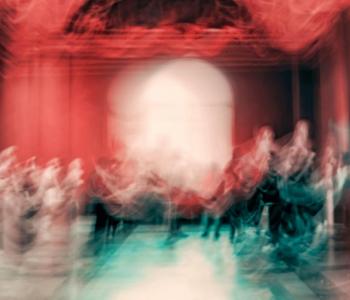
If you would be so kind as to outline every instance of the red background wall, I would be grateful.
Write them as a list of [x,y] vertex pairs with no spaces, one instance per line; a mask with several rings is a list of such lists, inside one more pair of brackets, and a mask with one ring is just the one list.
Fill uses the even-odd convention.
[[[88,168],[92,165],[93,161],[102,156],[111,155],[115,150],[108,135],[108,117],[109,111],[106,95],[111,79],[117,74],[122,65],[100,65],[92,60],[68,56],[61,55],[49,57],[38,56],[29,61],[23,61],[9,68],[2,92],[0,118],[1,126],[0,147],[4,148],[11,145],[17,145],[20,160],[33,156],[38,156],[39,162],[43,163],[54,157],[59,157],[65,162],[76,157],[81,157]],[[271,69],[266,68],[239,70],[223,67],[224,72],[232,84],[235,99],[234,126],[234,139],[236,143],[241,143],[250,138],[258,127],[269,124],[274,127],[278,135],[282,135],[292,130],[293,124],[291,86],[291,75],[288,69]]]

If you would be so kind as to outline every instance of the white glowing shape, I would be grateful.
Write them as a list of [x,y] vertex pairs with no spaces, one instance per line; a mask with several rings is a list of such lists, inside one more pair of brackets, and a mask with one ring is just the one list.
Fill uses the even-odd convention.
[[[204,177],[214,166],[218,169],[222,168],[231,157],[232,149],[232,95],[230,85],[220,71],[204,61],[193,59],[178,59],[160,66],[152,73],[136,74],[123,83],[123,91],[111,92],[112,104],[117,115],[111,123],[115,135],[121,137],[126,145],[130,155],[146,163],[148,167],[155,170],[174,184],[199,190]],[[120,84],[116,88],[120,88]]]

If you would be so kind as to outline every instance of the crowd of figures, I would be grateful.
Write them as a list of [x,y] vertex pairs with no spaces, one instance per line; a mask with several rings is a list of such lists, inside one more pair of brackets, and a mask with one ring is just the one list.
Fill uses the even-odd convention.
[[222,225],[227,219],[230,229],[230,239],[233,243],[238,233],[247,226],[259,228],[264,209],[268,216],[268,234],[271,244],[278,244],[282,237],[312,236],[317,224],[333,225],[333,211],[347,175],[347,165],[344,160],[344,155],[338,151],[335,140],[330,139],[319,155],[315,155],[310,141],[308,123],[299,120],[291,137],[284,143],[275,140],[273,130],[269,127],[262,127],[249,144],[234,148],[231,160],[223,170],[216,169],[205,177],[202,190],[187,188],[169,181],[153,170],[131,159],[101,159],[96,163],[92,172],[83,178],[82,164],[79,159],[74,160],[66,167],[62,167],[58,159],[51,160],[43,167],[38,165],[34,158],[22,163],[17,162],[14,148],[8,148],[0,153],[0,176],[2,239],[2,245],[5,252],[12,260],[18,262],[33,246],[48,243],[54,245],[62,244],[64,240],[69,239],[70,226],[77,215],[86,210],[80,199],[83,194],[88,196],[91,211],[95,217],[92,239],[96,241],[113,236],[134,222],[149,222],[168,225],[168,241],[173,242],[187,235],[181,230],[182,220],[203,217],[203,237],[208,237],[213,229],[214,238],[219,238]]
[[[7,258],[16,265],[21,264],[25,256],[34,246],[50,248],[49,252],[53,260],[68,254],[61,251],[63,245],[69,245],[70,225],[78,212],[77,190],[82,185],[82,167],[79,159],[73,160],[64,171],[58,159],[51,160],[43,167],[39,167],[34,157],[23,163],[17,162],[14,146],[0,152],[0,160],[1,224],[1,244]],[[56,264],[52,260],[48,264]]]
[[[229,238],[233,241],[237,230],[246,226],[259,227],[264,208],[268,213],[268,233],[272,244],[277,244],[283,237],[311,237],[317,225],[333,226],[333,218],[334,208],[347,175],[347,168],[333,140],[328,142],[321,156],[317,158],[311,147],[308,125],[305,121],[299,121],[291,138],[285,145],[279,146],[274,140],[273,130],[267,127],[261,128],[255,139],[254,146],[252,150],[237,159],[233,159],[226,171],[224,192],[219,194],[215,199],[219,209],[215,211],[208,210],[206,214],[206,221],[203,236],[208,236],[211,224],[214,223],[215,238],[219,237],[221,220],[223,216],[227,216],[231,229]],[[229,199],[224,206],[220,205],[225,198]]]
[[309,127],[306,121],[301,120],[297,123],[293,133],[286,142],[274,141],[274,131],[269,127],[261,127],[251,143],[235,148],[231,160],[223,170],[213,172],[203,184],[203,191],[185,188],[168,181],[155,172],[150,171],[131,160],[101,160],[96,166],[94,175],[91,177],[90,190],[95,200],[96,225],[95,230],[96,235],[114,233],[123,222],[153,219],[153,221],[167,222],[169,230],[168,241],[174,241],[187,235],[181,231],[182,219],[203,216],[203,237],[208,237],[213,229],[215,238],[219,238],[222,224],[227,220],[230,227],[230,239],[233,243],[238,232],[247,226],[259,228],[263,211],[267,210],[268,220],[268,235],[272,244],[278,243],[282,237],[312,236],[317,225],[333,225],[333,211],[347,174],[347,167],[342,153],[338,150],[336,140],[330,137],[319,156],[313,150],[309,135]]

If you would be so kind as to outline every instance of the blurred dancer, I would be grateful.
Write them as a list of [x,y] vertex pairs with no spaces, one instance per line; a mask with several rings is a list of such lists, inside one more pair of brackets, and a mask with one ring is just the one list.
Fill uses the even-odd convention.
[[221,198],[224,192],[225,183],[223,175],[219,168],[214,165],[212,165],[209,171],[202,184],[202,198],[205,200],[201,202],[203,210],[202,216],[203,230],[201,237],[205,238],[209,236],[211,227],[214,226],[214,239],[218,239],[220,235],[221,221],[222,214],[224,210],[221,207]]
[[236,230],[242,225],[254,226],[254,227],[259,225],[264,204],[259,187],[264,181],[269,171],[271,158],[272,154],[275,150],[274,138],[274,134],[271,128],[266,126],[259,129],[258,133],[255,138],[253,146],[251,150],[236,161],[231,168],[233,175],[232,192],[231,196],[232,200],[232,205],[228,211],[228,215],[231,228],[231,240],[233,240]]
[[39,224],[39,214],[41,207],[41,198],[37,197],[38,183],[36,176],[36,170],[35,159],[30,159],[24,164],[18,164],[12,168],[11,174],[9,174],[10,180],[4,196],[4,248],[7,255],[13,262],[20,263],[22,262],[22,255],[31,249],[36,240]]
[[14,263],[19,263],[22,251],[20,243],[21,236],[20,217],[20,201],[15,192],[16,180],[18,180],[14,172],[16,159],[14,147],[10,147],[0,153],[1,198],[2,206],[2,242],[5,255]]
[[256,179],[255,180],[256,188],[254,193],[247,203],[247,210],[251,216],[249,220],[248,219],[248,224],[256,227],[259,226],[265,202],[264,195],[264,188],[265,182],[270,180],[271,172],[271,168],[272,158],[277,149],[277,147],[274,142],[274,133],[272,129],[267,126],[263,126],[259,131],[256,140],[255,152],[252,158],[256,168],[252,171],[257,174],[252,177]]
[[322,176],[326,190],[326,208],[325,221],[328,228],[332,228],[334,225],[334,214],[335,204],[334,206],[335,183],[334,179],[338,169],[340,167],[338,163],[340,161],[336,157],[336,153],[334,145],[330,140],[325,148],[323,158],[321,164],[322,164]]
[[15,147],[10,147],[0,152],[0,218],[1,224],[3,221],[3,216],[2,212],[3,202],[5,195],[6,192],[10,185],[11,174],[13,167],[14,164],[16,160],[15,153]]
[[311,179],[312,170],[315,154],[311,149],[311,142],[309,138],[309,128],[306,121],[302,120],[297,122],[291,142],[279,153],[279,160],[277,169],[279,174],[279,189],[283,207],[281,225],[285,233],[289,235],[299,235],[314,229],[313,222],[309,214],[309,208],[314,205],[312,196]]
[[95,231],[100,229],[98,227],[100,226],[102,230],[108,234],[115,233],[117,226],[122,223],[124,229],[131,224],[131,220],[137,218],[138,210],[137,201],[147,190],[147,184],[144,178],[139,171],[137,163],[131,160],[126,160],[124,161],[120,161],[114,165],[109,163],[105,165],[98,164],[95,169],[101,191],[99,192],[100,196],[96,206],[96,216]]
[[82,175],[83,175],[82,163],[80,159],[75,159],[69,164],[66,175],[61,184],[63,193],[65,198],[62,209],[66,210],[68,219],[66,220],[69,222],[73,220],[77,215],[79,213],[80,209],[78,190],[83,183]]
[[26,164],[21,171],[20,177],[19,188],[19,197],[21,197],[21,209],[22,241],[22,248],[27,249],[32,245],[37,234],[37,229],[39,226],[39,213],[41,209],[42,204],[41,199],[38,195],[38,170],[35,162],[35,158],[32,158],[26,162]]
[[311,142],[309,136],[309,126],[307,122],[303,120],[297,122],[291,141],[285,146],[281,150],[279,154],[279,163],[278,170],[281,175],[285,178],[291,177],[295,180],[299,181],[303,181],[308,179],[310,175],[311,168],[315,154],[311,149]]

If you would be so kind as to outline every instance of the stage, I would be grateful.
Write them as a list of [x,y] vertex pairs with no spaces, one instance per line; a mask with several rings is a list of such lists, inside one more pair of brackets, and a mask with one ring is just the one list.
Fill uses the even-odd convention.
[[124,0],[2,0],[0,7],[0,300],[179,300],[350,299],[350,71],[350,0],[317,1],[268,0]]
[[[264,228],[260,232],[249,228],[240,234],[233,245],[228,240],[228,229],[224,226],[221,237],[216,241],[211,237],[205,239],[201,238],[201,229],[199,225],[187,225],[182,229],[189,237],[170,242],[167,239],[167,230],[165,226],[157,225],[145,225],[129,226],[117,234],[116,238],[92,245],[88,243],[91,219],[81,218],[75,225],[73,243],[77,259],[71,258],[71,263],[64,272],[50,271],[46,268],[39,269],[40,261],[36,266],[24,263],[18,270],[10,272],[2,261],[1,266],[1,299],[83,299],[90,300],[119,299],[123,300],[150,299],[220,299],[349,299],[349,288],[350,244],[348,232],[342,227],[335,227],[334,237],[328,237],[320,230],[308,251],[298,255],[286,255],[287,251],[278,251],[267,244]],[[40,251],[41,262],[51,254]]]

